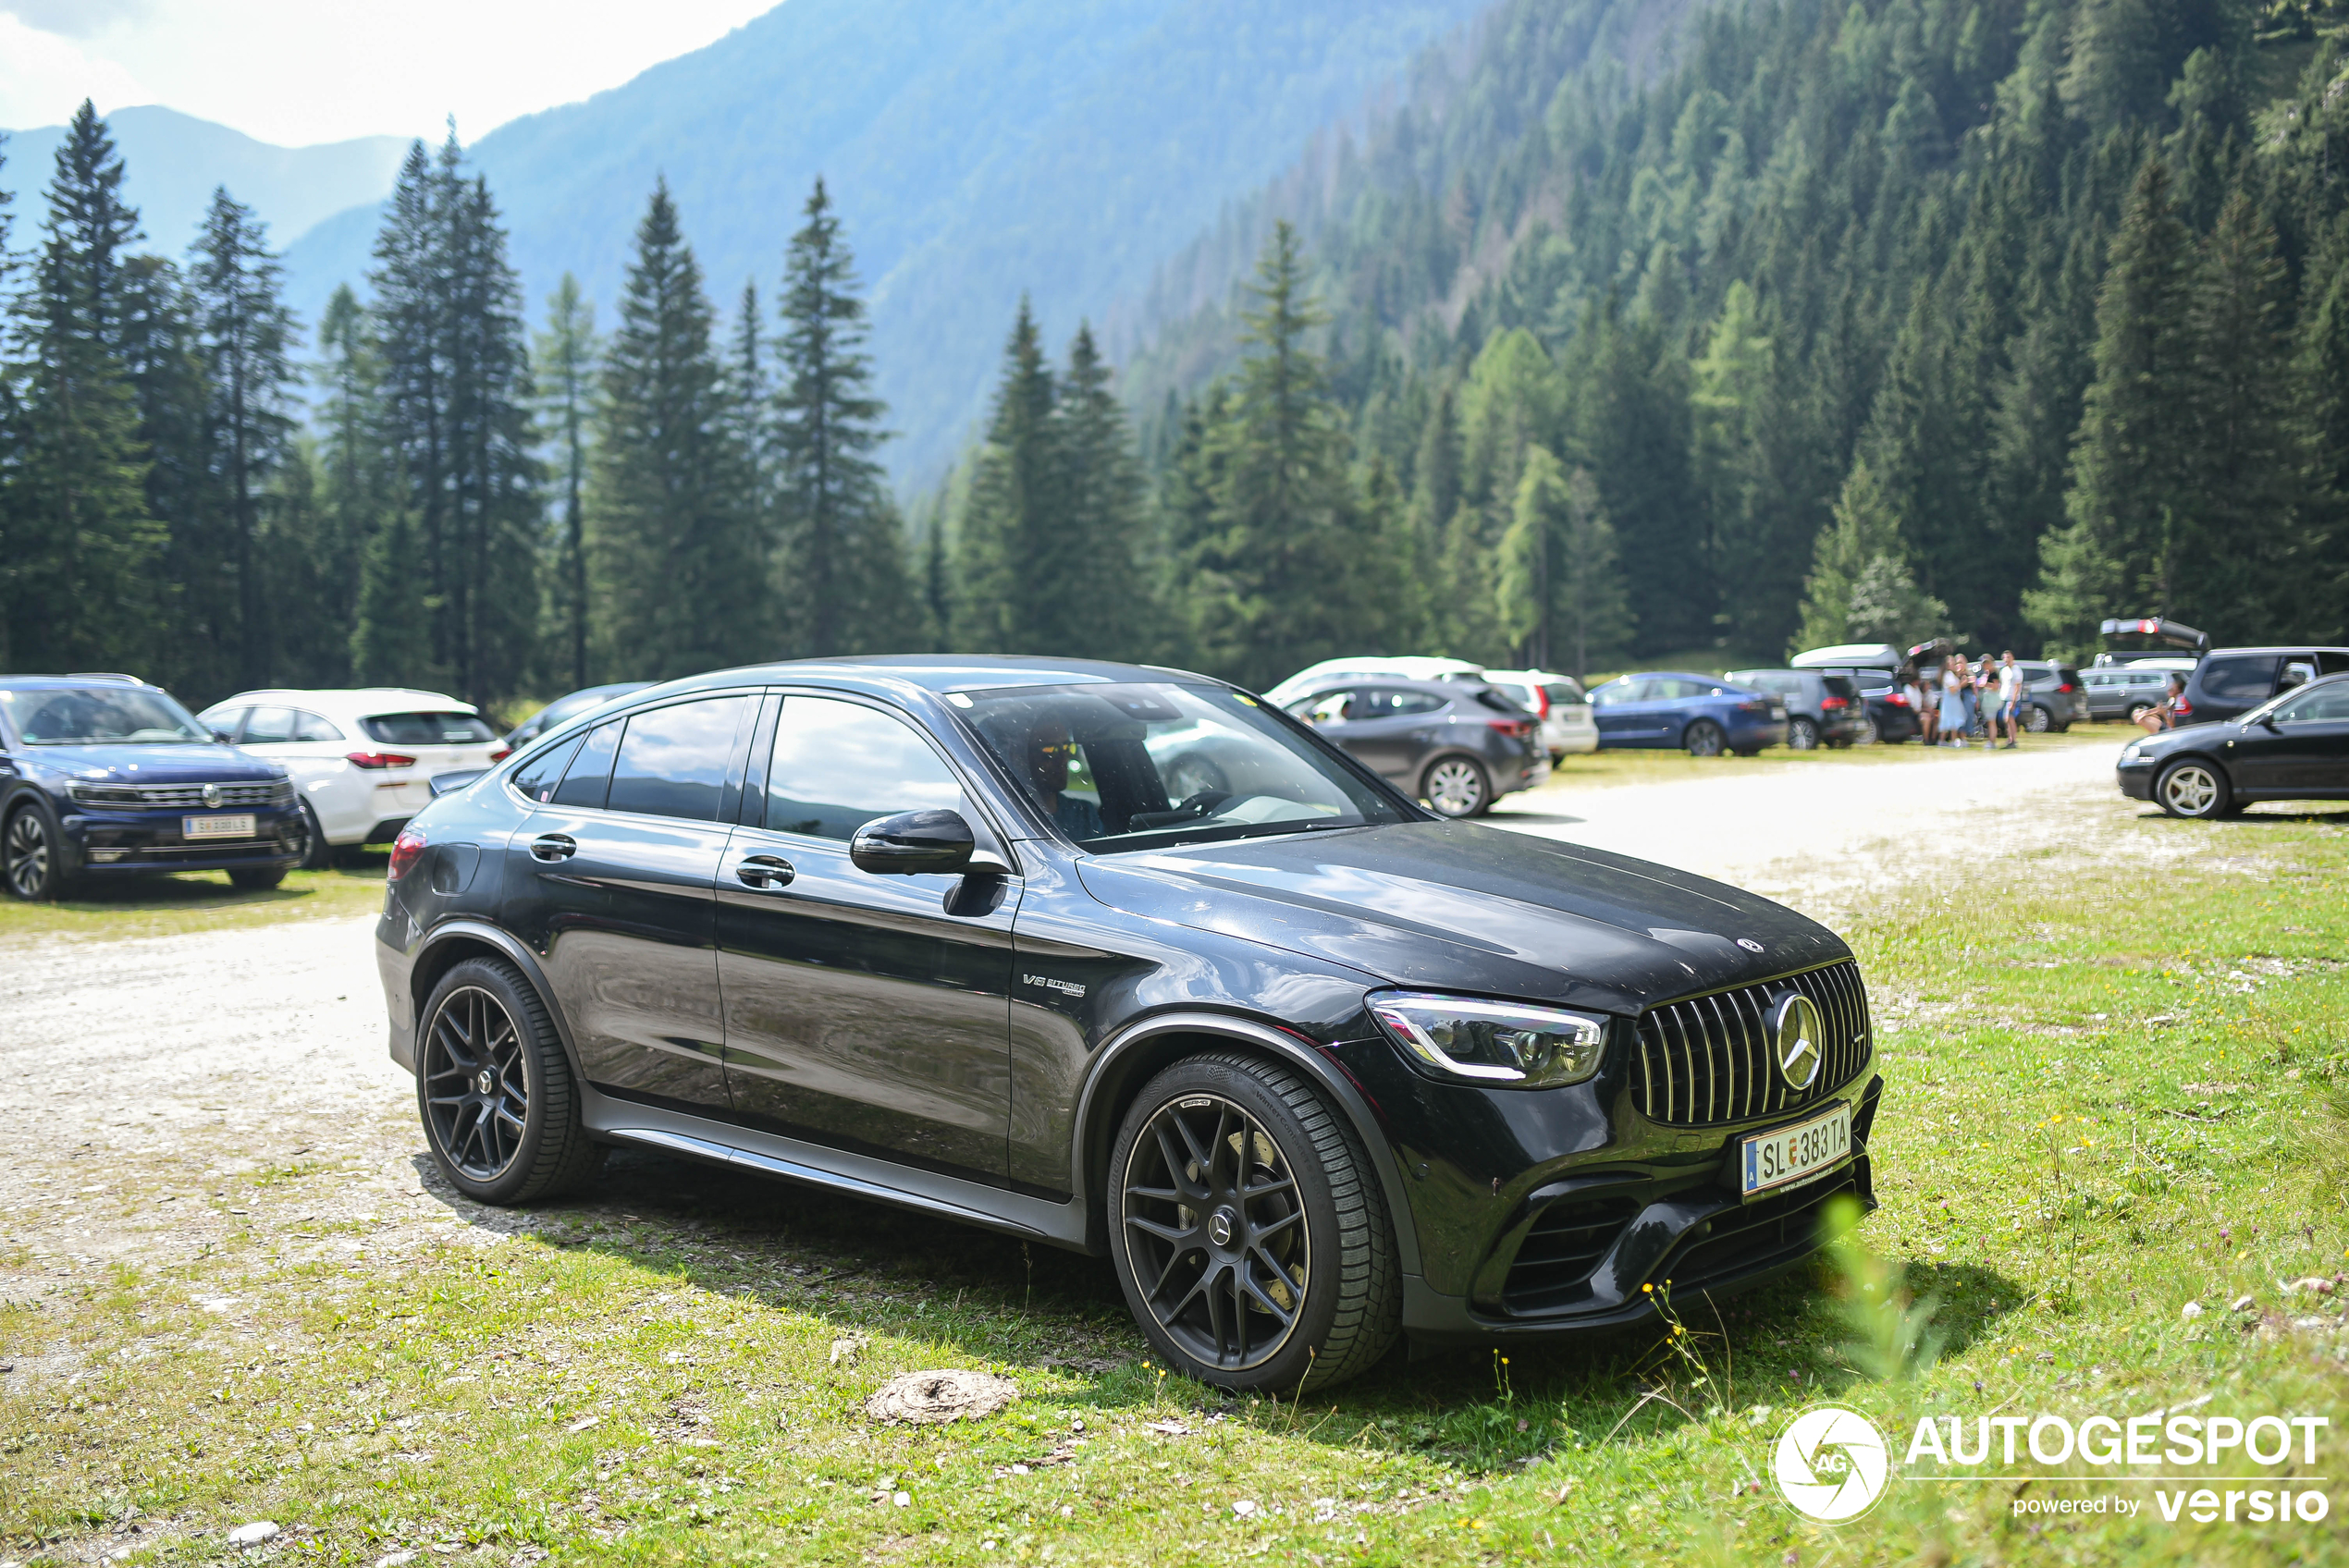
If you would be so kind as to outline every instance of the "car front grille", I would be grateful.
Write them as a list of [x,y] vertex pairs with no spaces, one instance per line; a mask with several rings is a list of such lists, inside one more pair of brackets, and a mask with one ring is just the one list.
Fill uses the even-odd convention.
[[77,804],[102,809],[133,810],[160,808],[206,810],[282,806],[292,803],[296,792],[290,778],[252,783],[215,784],[216,800],[206,802],[203,784],[139,785],[76,784],[71,790]]
[[1514,1313],[1538,1312],[1556,1305],[1583,1284],[1642,1206],[1632,1198],[1622,1197],[1581,1202],[1555,1203],[1536,1217],[1509,1268],[1503,1288],[1504,1304]]
[[[1863,1068],[1871,1048],[1865,990],[1856,964],[1848,960],[1783,979],[1660,1005],[1642,1015],[1638,1026],[1639,1051],[1632,1081],[1633,1103],[1652,1121],[1669,1124],[1700,1125],[1733,1121],[1801,1108],[1851,1081]],[[1776,1068],[1765,1022],[1773,1000],[1788,989],[1801,992],[1817,1004],[1825,1024],[1822,1068],[1809,1090],[1789,1088]]]

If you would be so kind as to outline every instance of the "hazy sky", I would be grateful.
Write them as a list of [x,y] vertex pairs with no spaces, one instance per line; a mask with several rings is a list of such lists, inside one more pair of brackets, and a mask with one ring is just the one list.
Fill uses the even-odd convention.
[[380,133],[437,136],[451,113],[468,142],[508,119],[618,85],[650,65],[707,44],[775,4],[777,0],[0,0],[0,128],[61,123],[86,96],[103,111],[156,103],[288,146]]

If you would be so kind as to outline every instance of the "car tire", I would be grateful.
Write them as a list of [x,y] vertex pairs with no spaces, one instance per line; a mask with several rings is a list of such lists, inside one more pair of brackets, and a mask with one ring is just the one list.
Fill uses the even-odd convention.
[[1692,757],[1716,757],[1722,755],[1726,748],[1726,737],[1719,726],[1708,720],[1696,720],[1684,729],[1683,745]]
[[2154,798],[2163,811],[2173,817],[2205,820],[2226,816],[2232,806],[2232,787],[2222,767],[2202,757],[2189,757],[2173,762],[2163,769],[2155,784]]
[[1884,739],[1878,725],[1871,715],[1863,718],[1860,732],[1855,739],[1859,744],[1877,744]]
[[305,850],[298,866],[304,870],[326,870],[334,864],[335,853],[313,804],[306,799],[301,802],[306,834]]
[[1809,718],[1798,717],[1789,721],[1786,743],[1791,750],[1807,751],[1817,749],[1821,743],[1820,732],[1816,724]]
[[1402,1274],[1384,1194],[1359,1139],[1305,1078],[1283,1066],[1234,1051],[1182,1060],[1150,1080],[1119,1126],[1108,1175],[1112,1260],[1133,1316],[1153,1347],[1178,1372],[1222,1388],[1310,1392],[1360,1375],[1386,1355],[1401,1334]]
[[26,798],[12,808],[0,827],[0,883],[11,896],[28,901],[53,901],[62,897],[72,880],[67,858],[70,852],[55,815],[37,799]]
[[535,987],[514,965],[502,960],[477,958],[460,962],[440,980],[422,1012],[415,1056],[418,1102],[430,1152],[442,1175],[459,1191],[479,1202],[510,1207],[558,1194],[584,1182],[601,1163],[604,1149],[586,1135],[581,1113],[581,1097],[547,1009]]
[[281,885],[287,875],[287,867],[277,867],[267,869],[236,869],[228,872],[229,879],[233,887],[241,890],[257,891],[274,888]]
[[2024,728],[2028,732],[2035,734],[2046,734],[2056,729],[2052,713],[2043,705],[2035,703],[2030,704],[2024,722]]
[[1455,755],[1440,757],[1427,766],[1420,780],[1420,794],[1438,815],[1454,819],[1472,818],[1489,809],[1493,797],[1490,781],[1482,766],[1471,758]]

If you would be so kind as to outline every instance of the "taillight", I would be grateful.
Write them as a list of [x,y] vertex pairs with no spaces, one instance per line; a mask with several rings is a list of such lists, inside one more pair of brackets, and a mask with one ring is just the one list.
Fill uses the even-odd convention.
[[356,752],[347,754],[347,760],[362,769],[376,770],[414,766],[417,760],[413,755],[378,752]]
[[1494,718],[1486,720],[1488,727],[1498,732],[1523,740],[1534,732],[1535,727],[1531,722],[1524,719]]
[[1767,713],[1769,704],[1762,701],[1748,701],[1737,704],[1737,711],[1744,713]]
[[1910,706],[1908,698],[1904,693],[1894,692],[1885,695],[1884,700],[1888,705]]
[[2069,694],[2073,692],[2074,688],[2070,682],[2060,683],[2058,689],[2060,693]]
[[1837,696],[1826,696],[1822,699],[1821,705],[1823,709],[1839,709],[1847,706],[1847,700]]
[[400,832],[393,843],[387,872],[387,880],[396,882],[410,869],[427,845],[427,838],[423,829],[410,825]]
[[501,745],[493,749],[488,757],[488,761],[492,764],[498,762],[511,754],[511,748]]
[[1535,710],[1538,717],[1546,717],[1552,709],[1550,700],[1545,690],[1538,687],[1533,690],[1536,700]]

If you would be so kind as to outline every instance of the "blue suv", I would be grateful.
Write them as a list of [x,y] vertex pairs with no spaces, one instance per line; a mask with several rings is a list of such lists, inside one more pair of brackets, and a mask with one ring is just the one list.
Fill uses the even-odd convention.
[[0,884],[21,900],[55,900],[78,877],[223,869],[238,888],[254,889],[275,887],[306,851],[307,827],[292,783],[283,766],[228,747],[167,693],[129,675],[0,676]]
[[1678,670],[1628,674],[1593,689],[1589,693],[1601,749],[1641,748],[1685,749],[1694,756],[1717,756],[1728,751],[1748,757],[1787,740],[1787,712],[1781,701],[1716,676]]

